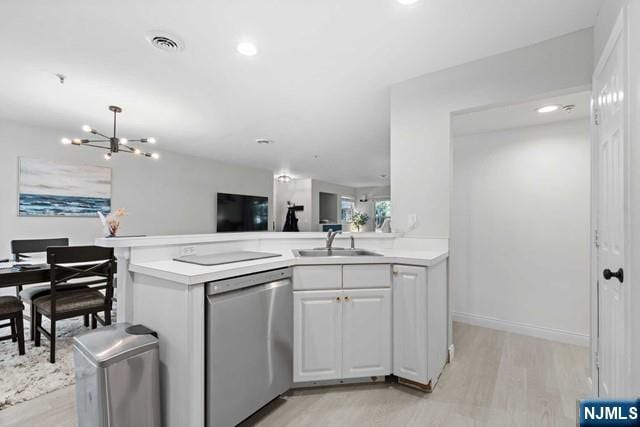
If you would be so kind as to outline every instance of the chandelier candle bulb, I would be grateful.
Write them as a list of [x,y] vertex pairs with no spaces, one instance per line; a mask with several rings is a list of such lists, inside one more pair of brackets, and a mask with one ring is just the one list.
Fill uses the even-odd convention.
[[90,127],[92,126],[87,125],[83,125],[82,128],[83,131],[89,133],[90,133],[94,130]]
[[71,144],[71,140],[68,138],[62,138],[61,141],[62,144],[67,145]]

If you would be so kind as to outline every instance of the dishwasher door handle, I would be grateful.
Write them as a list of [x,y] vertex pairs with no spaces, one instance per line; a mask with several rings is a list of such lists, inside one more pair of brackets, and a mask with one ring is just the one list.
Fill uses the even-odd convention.
[[215,299],[224,298],[228,298],[241,295],[244,295],[257,292],[261,292],[292,284],[290,279],[284,279],[266,283],[258,284],[251,286],[238,289],[234,289],[227,291],[221,291],[210,293],[206,296],[210,301]]

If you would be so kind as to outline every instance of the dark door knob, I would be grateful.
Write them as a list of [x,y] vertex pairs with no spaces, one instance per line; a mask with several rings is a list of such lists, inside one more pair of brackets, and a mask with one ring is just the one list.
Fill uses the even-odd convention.
[[607,280],[609,280],[614,277],[618,279],[621,283],[623,283],[624,277],[623,269],[619,268],[617,272],[613,272],[609,269],[605,269],[603,272],[603,277]]

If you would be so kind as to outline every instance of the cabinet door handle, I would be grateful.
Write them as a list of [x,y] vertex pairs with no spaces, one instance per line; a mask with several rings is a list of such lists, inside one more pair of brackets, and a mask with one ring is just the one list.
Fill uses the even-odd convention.
[[336,301],[340,302],[341,301],[341,297],[339,296],[337,296],[336,299]]
[[346,296],[344,297],[345,301],[350,301],[350,297],[348,296]]

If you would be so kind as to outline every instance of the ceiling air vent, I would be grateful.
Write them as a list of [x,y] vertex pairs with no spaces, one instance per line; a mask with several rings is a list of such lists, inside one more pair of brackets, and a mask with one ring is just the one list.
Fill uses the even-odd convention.
[[183,49],[183,43],[176,37],[172,35],[166,33],[158,32],[152,32],[147,36],[147,40],[155,47],[161,50],[169,52],[177,52]]

